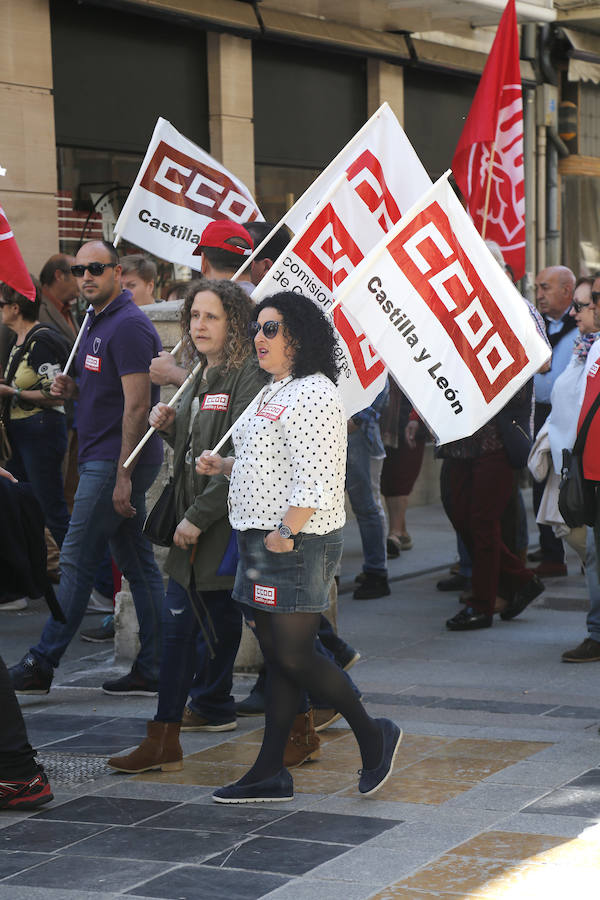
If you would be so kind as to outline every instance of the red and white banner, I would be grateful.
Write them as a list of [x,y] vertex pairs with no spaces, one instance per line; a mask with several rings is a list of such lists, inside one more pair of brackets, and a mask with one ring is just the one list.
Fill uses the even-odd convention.
[[245,185],[215,159],[182,135],[165,119],[159,117],[141,167],[114,229],[117,240],[123,238],[163,259],[198,269],[198,259],[191,259],[205,226],[214,220],[229,219],[240,223],[263,219],[254,199]]
[[500,22],[496,36],[452,162],[452,172],[467,202],[467,207],[478,231],[487,239],[496,241],[500,246],[506,263],[510,265],[516,279],[522,278],[525,270],[525,196],[523,150],[523,116],[518,33],[514,0],[509,0]]
[[2,207],[0,207],[0,280],[31,300],[35,300],[36,291],[15,238]]
[[338,297],[345,312],[352,315],[441,444],[469,436],[487,422],[550,357],[550,350],[538,333],[526,303],[492,257],[444,175],[345,280]]
[[[281,290],[293,290],[312,298],[326,314],[333,306],[338,290],[348,276],[432,183],[390,108],[385,104],[360,133],[360,140],[351,142],[345,150],[342,162],[335,160],[337,177],[328,179],[328,189],[315,208],[315,193],[306,200],[314,185],[292,210],[294,224],[300,226],[291,242],[252,294],[255,303]],[[387,373],[383,363],[371,346],[363,329],[349,312],[337,306],[332,313],[338,335],[338,360],[341,370],[339,386],[348,417],[370,405],[386,384]]]

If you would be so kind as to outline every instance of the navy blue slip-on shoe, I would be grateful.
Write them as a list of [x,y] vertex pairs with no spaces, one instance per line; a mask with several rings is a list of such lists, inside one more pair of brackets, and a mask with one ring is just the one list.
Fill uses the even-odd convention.
[[381,762],[375,769],[365,770],[360,770],[359,791],[365,796],[370,796],[379,790],[385,783],[392,773],[394,761],[402,739],[402,730],[393,722],[385,717],[374,720],[380,724],[383,735],[383,749]]
[[212,795],[215,802],[228,804],[262,802],[282,802],[292,800],[294,796],[292,777],[287,769],[283,768],[277,775],[252,784],[241,785],[236,783],[217,789]]

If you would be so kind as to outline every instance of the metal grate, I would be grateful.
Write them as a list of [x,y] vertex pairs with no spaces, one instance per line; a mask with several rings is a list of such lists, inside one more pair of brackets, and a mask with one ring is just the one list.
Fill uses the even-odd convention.
[[84,784],[105,776],[110,772],[106,764],[106,757],[90,756],[83,757],[64,753],[45,751],[40,751],[37,757],[38,761],[43,765],[50,782],[55,784],[72,785]]

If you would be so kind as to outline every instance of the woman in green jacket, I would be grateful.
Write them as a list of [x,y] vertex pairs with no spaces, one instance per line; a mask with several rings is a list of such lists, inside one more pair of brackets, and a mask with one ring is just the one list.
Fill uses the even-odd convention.
[[[248,335],[248,326],[253,314],[253,303],[241,288],[231,281],[201,281],[191,283],[182,311],[182,326],[185,343],[198,354],[204,365],[194,381],[183,394],[177,411],[160,402],[152,409],[149,421],[174,449],[175,500],[177,525],[165,567],[169,577],[162,622],[162,650],[158,709],[154,720],[147,723],[147,738],[129,756],[109,758],[108,765],[122,772],[141,772],[155,768],[170,771],[182,769],[182,752],[179,742],[179,730],[187,696],[196,668],[196,641],[200,621],[209,614],[219,638],[237,649],[241,631],[241,612],[230,596],[235,576],[219,572],[231,535],[227,510],[228,480],[196,474],[194,461],[204,450],[213,448],[265,384],[265,377],[257,364]],[[224,446],[226,452],[233,447],[229,440]]]

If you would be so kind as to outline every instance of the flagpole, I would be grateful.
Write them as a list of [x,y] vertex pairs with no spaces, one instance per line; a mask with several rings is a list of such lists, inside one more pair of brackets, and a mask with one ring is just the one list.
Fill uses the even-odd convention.
[[[183,392],[192,380],[193,380],[204,364],[204,362],[200,360],[167,404],[169,407],[173,407]],[[154,427],[150,427],[144,436],[137,445],[123,464],[123,468],[128,468],[132,462],[156,430]]]
[[91,304],[87,309],[86,314],[76,338],[64,368],[61,374],[67,374],[74,358],[84,332],[89,320],[90,314],[93,310],[93,306]]
[[320,182],[324,179],[328,172],[338,161],[362,136],[365,131],[382,113],[389,104],[385,101],[368,120],[363,125],[339,152],[329,164],[309,186],[298,199],[254,250],[232,277],[231,280],[234,281],[242,274],[260,251],[268,242],[280,227],[286,224],[287,220],[291,215],[296,206],[301,203],[308,192],[314,190]]
[[490,195],[492,175],[493,164],[496,147],[496,140],[494,140],[491,148],[490,159],[488,167],[488,172],[485,198],[482,231],[481,236],[485,240],[487,222],[489,206]]

